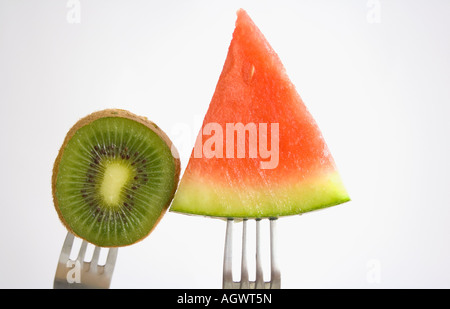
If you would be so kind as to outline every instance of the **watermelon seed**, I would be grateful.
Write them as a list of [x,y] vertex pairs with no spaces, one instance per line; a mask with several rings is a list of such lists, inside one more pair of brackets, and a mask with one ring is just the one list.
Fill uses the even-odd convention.
[[245,63],[242,67],[242,77],[246,83],[250,83],[253,78],[255,71],[255,67],[253,64],[249,63]]

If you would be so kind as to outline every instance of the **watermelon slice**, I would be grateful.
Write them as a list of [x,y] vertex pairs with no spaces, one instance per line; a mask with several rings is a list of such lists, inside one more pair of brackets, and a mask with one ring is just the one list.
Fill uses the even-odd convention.
[[225,63],[200,132],[171,207],[171,211],[176,212],[216,217],[239,218],[254,218],[277,217],[302,213],[343,203],[350,200],[329,150],[317,125],[287,75],[279,58],[260,31],[243,9],[237,12],[236,26]]

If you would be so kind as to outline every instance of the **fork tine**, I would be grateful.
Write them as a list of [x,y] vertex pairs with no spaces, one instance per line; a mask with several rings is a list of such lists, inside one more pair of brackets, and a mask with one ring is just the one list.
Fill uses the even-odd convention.
[[257,219],[256,222],[256,275],[255,288],[258,289],[262,289],[264,288],[264,284],[263,271],[261,257],[261,247],[260,226],[260,219]]
[[276,235],[276,226],[277,218],[271,218],[270,221],[270,240],[271,262],[271,279],[270,288],[273,289],[280,289],[281,285],[281,277],[280,270],[278,264],[277,258]]
[[72,233],[68,232],[67,232],[66,236],[60,255],[59,262],[62,263],[66,263],[69,259],[73,244],[74,240],[74,236]]
[[242,240],[242,246],[241,267],[241,273],[240,288],[243,289],[249,289],[250,285],[249,278],[247,262],[247,219],[243,219]]
[[84,240],[83,240],[78,254],[77,259],[81,264],[83,267],[83,262],[85,257],[87,246],[87,242]]
[[91,261],[90,262],[90,270],[93,272],[97,272],[98,268],[98,264],[100,253],[101,248],[97,246],[95,246]]
[[112,248],[109,248],[109,250],[108,254],[104,268],[104,271],[105,275],[110,276],[112,276],[112,272],[113,273],[116,261],[118,252],[118,248],[116,247]]
[[229,289],[233,288],[232,267],[232,239],[233,219],[229,218],[230,219],[227,219],[226,231],[225,244],[224,254],[223,271],[223,282],[222,284],[224,289]]
[[91,261],[91,264],[96,265],[98,264],[100,253],[101,248],[97,246],[95,246]]

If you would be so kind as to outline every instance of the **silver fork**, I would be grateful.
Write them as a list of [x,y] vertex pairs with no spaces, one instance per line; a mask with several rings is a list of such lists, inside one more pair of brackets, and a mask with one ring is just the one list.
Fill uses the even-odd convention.
[[261,232],[260,223],[261,219],[256,219],[256,276],[255,281],[249,281],[248,267],[247,262],[247,245],[248,241],[247,236],[247,219],[242,220],[242,241],[241,264],[241,272],[240,281],[234,281],[232,271],[233,250],[232,249],[233,229],[234,219],[230,218],[227,221],[224,253],[223,274],[223,289],[280,289],[281,285],[281,276],[279,267],[277,263],[276,246],[276,218],[270,218],[270,254],[271,274],[270,281],[266,282],[264,281],[261,255]]
[[[117,258],[118,248],[103,248],[95,246],[91,261],[89,262],[84,261],[88,243],[83,240],[77,256],[76,260],[71,260],[70,258],[75,236],[69,232],[68,232],[63,245],[56,270],[54,282],[54,289],[108,289],[110,286],[112,276]],[[105,264],[103,265],[99,265],[100,250],[107,250],[109,249]]]

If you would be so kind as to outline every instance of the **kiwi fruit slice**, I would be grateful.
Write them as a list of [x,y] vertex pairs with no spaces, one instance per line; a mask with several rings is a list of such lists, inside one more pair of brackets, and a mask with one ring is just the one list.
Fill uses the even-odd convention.
[[177,150],[165,133],[151,121],[125,110],[115,109],[108,109],[93,113],[79,120],[68,132],[53,166],[52,189],[54,205],[60,219],[67,229],[75,235],[95,245],[103,247],[119,247],[133,244],[149,235],[163,216],[171,202],[178,184],[180,172],[180,163]]

